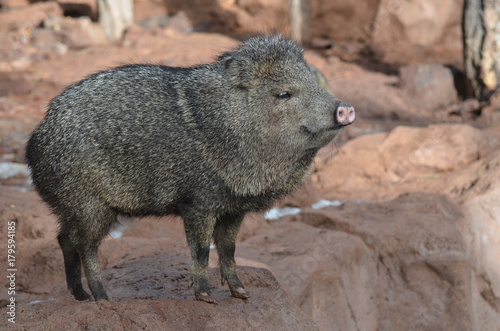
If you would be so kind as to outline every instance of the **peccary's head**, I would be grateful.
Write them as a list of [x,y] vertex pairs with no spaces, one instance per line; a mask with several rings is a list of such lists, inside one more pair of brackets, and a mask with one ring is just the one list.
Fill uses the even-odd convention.
[[[247,193],[255,193],[276,187],[282,187],[286,192],[300,183],[307,172],[317,151],[335,138],[342,130],[345,125],[351,124],[354,119],[354,109],[328,93],[319,86],[303,58],[303,50],[294,42],[280,35],[252,38],[235,50],[221,55],[218,62],[223,65],[230,91],[228,99],[230,112],[227,116],[226,123],[237,137],[230,162],[217,165],[227,176],[226,182],[235,183],[233,189]],[[236,172],[237,167],[245,169]]]
[[221,57],[225,62],[226,70],[232,84],[238,88],[240,94],[247,99],[249,111],[253,114],[261,129],[265,134],[284,145],[288,145],[299,153],[305,152],[312,149],[316,150],[330,142],[342,129],[348,123],[339,123],[336,116],[336,110],[341,101],[321,88],[312,75],[309,67],[303,59],[303,51],[294,41],[288,40],[281,36],[272,36],[252,38],[238,49]]

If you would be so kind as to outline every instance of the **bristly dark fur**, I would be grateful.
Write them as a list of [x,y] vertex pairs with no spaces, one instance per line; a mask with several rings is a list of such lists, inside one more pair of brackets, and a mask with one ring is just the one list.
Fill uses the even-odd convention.
[[94,74],[70,86],[52,101],[45,117],[27,144],[26,156],[37,192],[59,217],[60,231],[58,240],[63,252],[68,288],[79,301],[90,297],[81,286],[81,264],[95,300],[107,298],[101,279],[97,259],[99,244],[119,215],[180,215],[183,219],[193,261],[191,272],[196,298],[210,302],[207,274],[210,239],[214,237],[219,254],[222,278],[227,281],[234,296],[248,298],[237,275],[234,259],[235,238],[245,213],[265,209],[275,200],[287,194],[299,185],[307,174],[317,151],[335,137],[341,130],[333,130],[335,109],[340,101],[320,88],[313,78],[297,44],[279,35],[251,39],[233,51],[222,54],[215,63],[187,68],[176,68],[152,65],[127,65]]

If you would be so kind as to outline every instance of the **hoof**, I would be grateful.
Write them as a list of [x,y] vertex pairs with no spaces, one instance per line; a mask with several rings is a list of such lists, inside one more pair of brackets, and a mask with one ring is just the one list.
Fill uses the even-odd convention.
[[237,298],[244,299],[248,299],[250,297],[248,293],[241,287],[239,287],[234,290],[231,290],[232,295]]
[[102,295],[94,297],[94,301],[99,301],[104,300],[109,301],[109,299],[107,295],[108,294],[103,294],[105,295]]
[[78,290],[74,292],[70,290],[75,298],[76,300],[81,301],[87,300],[91,299],[91,297],[87,292],[82,289],[83,290]]
[[200,292],[202,293],[195,293],[195,296],[196,300],[205,302],[217,305],[217,303],[209,294],[205,292]]

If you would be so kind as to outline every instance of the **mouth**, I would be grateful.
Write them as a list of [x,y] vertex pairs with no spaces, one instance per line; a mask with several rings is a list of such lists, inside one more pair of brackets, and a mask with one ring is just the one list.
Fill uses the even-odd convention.
[[335,125],[330,127],[325,130],[325,131],[329,132],[327,131],[333,131],[342,129],[354,123],[354,121],[349,123],[343,124],[335,124]]
[[353,122],[345,124],[336,124],[327,128],[314,131],[308,128],[307,126],[303,125],[300,126],[300,131],[303,133],[310,135],[314,137],[332,133],[333,132],[341,130],[346,127],[352,124]]
[[321,148],[327,145],[337,137],[343,130],[347,126],[351,124],[351,123],[347,124],[336,124],[326,128],[318,130],[319,131],[314,131],[309,128],[305,126],[301,126],[300,129],[301,132],[308,137],[309,144],[311,148],[311,151],[317,151]]

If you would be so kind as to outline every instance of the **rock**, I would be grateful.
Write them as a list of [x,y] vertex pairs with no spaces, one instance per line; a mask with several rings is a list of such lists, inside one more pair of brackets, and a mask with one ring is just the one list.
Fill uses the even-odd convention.
[[161,1],[139,0],[134,1],[133,16],[135,22],[140,22],[146,20],[151,17],[168,16],[167,13],[166,1]]
[[[500,153],[497,153],[484,164],[482,177],[469,188],[470,189],[477,185],[486,188],[482,193],[465,200],[463,207],[465,218],[461,225],[465,243],[470,255],[476,274],[475,282],[473,286],[479,292],[475,297],[483,299],[474,301],[474,310],[477,315],[476,319],[479,330],[496,330],[500,324],[500,264],[498,260],[500,249],[500,184],[498,179],[500,172]],[[486,164],[490,168],[484,173]]]
[[[358,51],[365,45],[375,45],[384,51],[375,54],[382,55],[385,62],[408,63],[415,59],[432,57],[439,61],[460,65],[462,44],[461,39],[461,19],[463,0],[457,1],[449,0],[438,2],[430,0],[418,1],[371,0],[360,2],[355,2],[344,0],[332,1],[310,0],[313,19],[313,47],[324,47],[332,44],[327,41],[332,40],[340,44],[345,43],[350,45]],[[262,32],[262,29],[275,29],[281,31],[291,31],[290,12],[290,2],[274,0],[248,0],[238,1],[216,0],[207,1],[189,0],[165,0],[170,16],[180,11],[185,12],[196,31],[216,31],[246,36]]]
[[406,91],[416,107],[431,110],[436,110],[442,107],[447,106],[457,101],[457,93],[454,84],[453,74],[451,70],[439,64],[420,64],[416,65],[406,66],[400,68],[399,85]]
[[[355,3],[347,0],[331,1],[311,0],[313,23],[313,40],[323,39],[334,40],[338,43],[354,43],[358,51],[365,45],[375,45],[381,48],[384,59],[399,63],[408,63],[407,59],[425,58],[434,53],[436,60],[451,61],[444,60],[443,53],[447,53],[447,59],[451,59],[455,62],[461,63],[461,51],[462,47],[461,36],[461,19],[463,0],[457,1],[449,0],[437,2],[431,0],[419,1],[371,0]],[[196,30],[214,30],[246,35],[262,32],[262,27],[286,31],[290,31],[290,3],[285,1],[269,0],[251,0],[237,1],[215,0],[202,2],[195,0],[182,1],[176,0],[167,0],[165,3],[170,15],[184,11]],[[328,42],[319,42],[319,47],[324,47]]]
[[84,16],[77,18],[68,18],[52,21],[49,26],[53,29],[60,38],[62,43],[73,49],[79,49],[95,45],[103,44],[107,41],[103,31],[100,25],[92,22],[89,17]]
[[27,57],[24,56],[16,60],[6,61],[0,61],[0,71],[5,72],[21,72],[29,70],[32,66],[33,65],[33,61]]
[[311,43],[311,48],[316,49],[325,49],[330,48],[334,45],[333,44],[332,40],[323,38],[314,38]]
[[[311,177],[315,187],[317,196],[329,199],[342,197],[358,200],[392,199],[405,192],[424,189],[413,182],[417,180],[425,180],[426,192],[452,193],[444,190],[444,185],[441,175],[451,171],[456,171],[474,162],[490,152],[488,137],[480,131],[468,125],[458,124],[443,124],[429,126],[425,128],[415,128],[402,126],[394,128],[389,134],[381,133],[361,136],[349,142],[342,147],[342,153],[327,161],[323,161],[321,155],[315,160],[318,167]],[[363,190],[356,189],[364,186]]]
[[[144,28],[159,28],[157,27],[165,28],[171,33],[189,34],[195,31],[188,17],[183,11],[180,11],[170,17],[167,15],[158,15],[149,17],[142,20],[137,23]],[[127,35],[129,32],[127,29]]]
[[0,72],[0,97],[4,96],[13,95],[17,95],[28,94],[32,90],[33,86],[26,78],[20,75],[5,73]]
[[178,33],[185,34],[189,34],[193,32],[194,32],[193,26],[192,25],[189,19],[186,14],[182,11],[181,11],[169,18],[167,25],[166,23],[167,28],[175,31]]
[[463,0],[458,1],[448,0],[436,2],[431,0],[415,1],[405,1],[381,0],[373,24],[373,42],[383,47],[396,45],[400,47],[404,45],[409,45],[413,47],[424,47],[439,46],[440,48],[461,49],[461,17]]
[[44,20],[50,17],[62,17],[63,11],[56,1],[49,1],[47,2],[37,2],[30,6],[4,12],[0,12],[0,31],[10,29],[28,28],[31,29],[41,25]]
[[5,9],[13,9],[21,7],[26,7],[30,5],[30,2],[27,0],[0,0],[0,8]]
[[454,115],[459,116],[463,118],[470,119],[474,119],[479,115],[477,114],[482,114],[482,106],[478,99],[468,99],[461,102],[453,105],[447,109],[448,115]]
[[409,176],[426,173],[436,173],[455,170],[478,159],[481,154],[481,142],[483,138],[480,131],[468,125],[431,125],[424,129],[407,127],[398,127],[391,131],[380,145],[378,149],[383,165],[386,170],[387,179],[396,181],[400,181]]
[[[385,198],[414,190],[425,191],[429,193],[405,194],[392,201],[380,204],[365,203],[359,204],[351,210],[348,202],[342,208],[326,208],[320,212],[307,210],[292,219],[318,227],[334,229],[361,237],[369,248],[375,250],[386,268],[403,270],[399,276],[391,271],[390,289],[395,289],[405,283],[398,298],[404,298],[406,290],[419,294],[412,299],[409,294],[398,307],[382,308],[377,312],[399,311],[395,316],[412,316],[398,310],[402,306],[416,304],[415,299],[423,306],[410,308],[421,313],[405,321],[380,317],[378,327],[385,330],[434,329],[478,330],[497,330],[500,323],[500,265],[497,258],[500,247],[498,236],[500,229],[499,208],[500,180],[500,141],[498,135],[493,136],[467,125],[434,125],[427,128],[396,128],[389,135],[379,134],[360,137],[344,146],[342,156],[329,162],[339,164],[331,169],[330,177],[344,178],[342,188],[364,187],[373,194],[361,195],[359,189],[353,199],[377,199],[377,186],[382,186],[385,192],[392,191],[394,195],[387,194]],[[377,215],[383,210],[399,221],[385,230]],[[394,170],[405,168],[407,174],[391,185],[389,181],[391,174],[402,173]],[[379,253],[389,247],[393,248],[405,241],[405,247],[400,247],[395,255]],[[280,233],[279,238],[287,238],[282,245],[293,246],[287,239],[293,238],[290,230],[286,233]],[[381,250],[377,243],[379,237],[374,231],[375,227],[381,231],[385,248]],[[357,230],[364,221],[370,234],[367,238]],[[338,197],[345,193],[336,186],[327,190]],[[321,282],[314,281],[312,288],[317,287],[316,295],[321,296]],[[383,290],[387,302],[396,303],[389,291]],[[265,261],[280,278],[280,273],[275,270],[276,261]],[[411,233],[411,237],[394,239],[395,231],[405,236]],[[300,256],[308,256],[315,248],[309,247]],[[447,193],[448,198],[431,194],[431,192]],[[432,177],[422,176],[426,172],[442,174]],[[422,256],[423,262],[414,261],[415,256]],[[418,251],[417,255],[411,254],[412,248]],[[378,267],[377,278],[383,268]],[[398,276],[405,281],[399,284]],[[316,298],[315,303],[326,299]],[[413,230],[403,229],[409,225]],[[447,318],[438,318],[443,313]],[[329,264],[321,261],[320,265]]]
[[491,96],[489,101],[493,111],[500,111],[500,90],[499,90]]
[[33,45],[38,49],[40,54],[47,54],[44,56],[49,56],[49,54],[54,53],[61,55],[65,54],[69,48],[66,44],[62,43],[62,39],[58,32],[53,29],[47,28],[35,30],[32,40]]
[[379,5],[379,0],[371,0],[359,2],[345,1],[330,1],[312,0],[314,36],[319,37],[326,38],[338,41],[352,40],[361,41],[369,41],[372,31],[372,24]]
[[[31,185],[31,181],[29,177],[30,172],[29,171],[24,163],[8,162],[0,162],[0,185],[3,185],[14,188],[20,191],[28,191]],[[5,154],[1,156],[4,159],[8,159],[10,156]],[[16,156],[11,153],[10,158],[14,158]]]
[[383,48],[374,44],[369,44],[365,46],[359,51],[360,55],[371,58],[375,60],[382,60],[385,54],[385,52]]
[[[386,136],[385,132],[380,134],[363,135],[345,144],[342,148],[342,152],[334,156],[322,154],[318,155],[315,161],[315,169],[311,177],[317,196],[326,199],[338,199],[371,200],[379,198],[381,187],[386,188],[385,170],[384,166],[380,159],[378,148],[383,142]],[[358,187],[364,187],[365,189],[359,191]]]
[[[26,241],[41,239],[52,240],[55,236],[57,227],[52,216],[46,207],[40,204],[35,192],[21,192],[1,185],[0,194],[0,221],[5,225],[11,221],[16,221],[16,244]],[[3,225],[0,229],[0,234],[7,238],[7,227]]]
[[[156,15],[145,18],[137,22],[138,26],[139,25],[143,28],[155,28],[160,27],[164,28],[167,24],[169,22],[169,18],[167,14],[164,14],[160,15]],[[136,27],[132,24],[127,30],[127,34],[129,33],[129,29],[134,28]]]
[[281,30],[289,26],[289,17],[288,2],[276,0],[253,0],[233,1],[215,0],[211,1],[185,0],[166,0],[165,3],[171,16],[183,10],[197,31],[212,30],[215,28],[220,31],[235,33],[254,34],[262,32],[262,27],[272,27]]
[[402,196],[392,201],[378,204],[347,202],[341,207],[327,207],[319,210],[305,209],[301,213],[273,222],[274,228],[261,226],[254,236],[247,239],[239,249],[244,258],[265,262],[286,287],[296,303],[317,321],[321,330],[470,330],[476,317],[470,308],[476,303],[469,299],[479,293],[473,290],[474,279],[471,275],[473,271],[459,228],[461,216],[457,205],[444,196],[417,193]]
[[179,253],[170,251],[142,257],[116,265],[103,273],[103,278],[108,285],[111,301],[81,302],[68,298],[66,287],[60,284],[58,289],[50,295],[40,295],[36,303],[18,303],[17,307],[18,311],[29,309],[31,314],[19,314],[15,325],[28,329],[57,329],[61,324],[71,328],[106,329],[110,330],[129,329],[143,329],[172,330],[187,329],[220,330],[234,329],[249,330],[263,329],[280,330],[316,330],[315,323],[291,301],[271,272],[267,270],[245,267],[238,268],[239,275],[252,295],[251,299],[245,301],[232,298],[228,290],[220,290],[220,273],[218,269],[210,269],[211,287],[217,289],[212,293],[219,305],[213,305],[194,301],[194,297],[188,287],[189,257],[187,252]]
[[498,255],[500,251],[500,198],[500,155],[498,135],[494,142],[496,149],[483,155],[481,159],[448,176],[444,181],[442,187],[459,202],[464,216],[459,222],[459,227],[473,267],[475,275],[472,287],[476,292],[471,298],[475,315],[475,330],[497,330],[500,324],[500,264],[498,260]]

